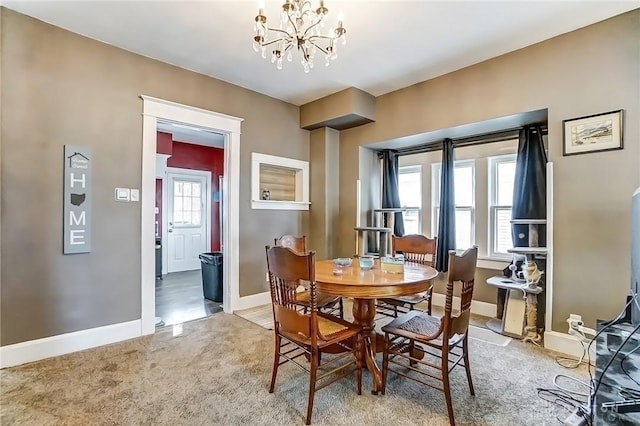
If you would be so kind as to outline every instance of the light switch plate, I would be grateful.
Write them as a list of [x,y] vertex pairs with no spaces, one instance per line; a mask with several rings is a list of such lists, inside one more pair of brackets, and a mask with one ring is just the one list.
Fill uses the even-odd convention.
[[115,200],[118,201],[126,202],[130,201],[130,189],[128,188],[115,188]]
[[130,192],[130,200],[133,202],[138,202],[139,200],[139,189],[131,189]]

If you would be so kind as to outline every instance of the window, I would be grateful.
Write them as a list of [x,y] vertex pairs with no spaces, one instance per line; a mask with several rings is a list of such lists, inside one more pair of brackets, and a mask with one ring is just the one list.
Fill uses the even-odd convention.
[[489,158],[489,256],[509,258],[511,255],[506,251],[513,247],[510,222],[512,213],[512,205],[516,163],[516,155],[507,155]]
[[404,211],[403,216],[405,234],[421,234],[420,209],[422,206],[422,198],[421,181],[422,177],[421,170],[421,166],[406,166],[399,168],[398,179],[398,188],[401,207],[411,207],[416,209]]
[[202,194],[200,182],[178,180],[174,180],[173,205],[173,221],[175,227],[198,227],[201,225],[202,213]]
[[[474,161],[456,161],[454,164],[454,187],[456,212],[455,216],[456,226],[456,249],[465,249],[471,247],[475,242],[475,225],[474,202],[475,196]],[[433,200],[432,198],[433,213],[432,217],[433,223],[434,235],[437,235],[440,205],[441,164],[434,164],[432,170],[432,188]]]

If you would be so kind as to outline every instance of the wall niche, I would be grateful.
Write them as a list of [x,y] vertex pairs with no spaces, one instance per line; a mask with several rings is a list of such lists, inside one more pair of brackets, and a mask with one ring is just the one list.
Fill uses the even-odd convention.
[[251,203],[252,209],[305,210],[309,210],[309,163],[305,161],[257,153],[252,153],[252,182]]

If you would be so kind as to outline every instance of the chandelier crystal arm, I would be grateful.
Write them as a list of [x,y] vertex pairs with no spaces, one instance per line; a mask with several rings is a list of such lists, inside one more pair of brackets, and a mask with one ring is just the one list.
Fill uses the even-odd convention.
[[312,41],[311,40],[311,44],[314,46],[324,54],[329,56],[330,52],[324,48]]
[[[294,34],[297,34],[298,32],[298,30],[295,23],[293,21],[291,15],[291,13],[287,12],[286,12],[288,19],[294,31]],[[289,33],[285,31],[288,35],[292,37]]]
[[[316,27],[321,23],[321,19],[318,19],[317,21],[306,29],[303,34],[303,37],[306,37],[309,31]],[[311,36],[311,38],[313,37],[315,36]]]
[[309,40],[312,41],[316,39],[324,39],[332,41],[335,41],[336,39],[337,38],[333,37],[322,35],[316,35],[309,37]]
[[271,31],[277,32],[285,34],[286,37],[284,38],[289,38],[290,36],[290,34],[286,31],[281,29],[275,28],[269,28],[270,32]]
[[273,39],[275,40],[266,41],[268,42],[264,42],[260,45],[264,47],[269,46],[273,44],[281,42],[286,41],[285,39]]

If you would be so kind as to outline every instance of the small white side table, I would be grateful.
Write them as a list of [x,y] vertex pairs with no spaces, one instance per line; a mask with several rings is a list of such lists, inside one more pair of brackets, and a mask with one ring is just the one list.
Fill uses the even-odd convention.
[[494,276],[487,279],[487,284],[499,288],[507,290],[503,312],[502,319],[494,318],[487,322],[487,327],[493,331],[512,337],[522,338],[526,341],[540,342],[541,338],[537,330],[537,297],[544,289],[538,285],[531,286],[525,283],[518,283],[506,277],[500,276]]

